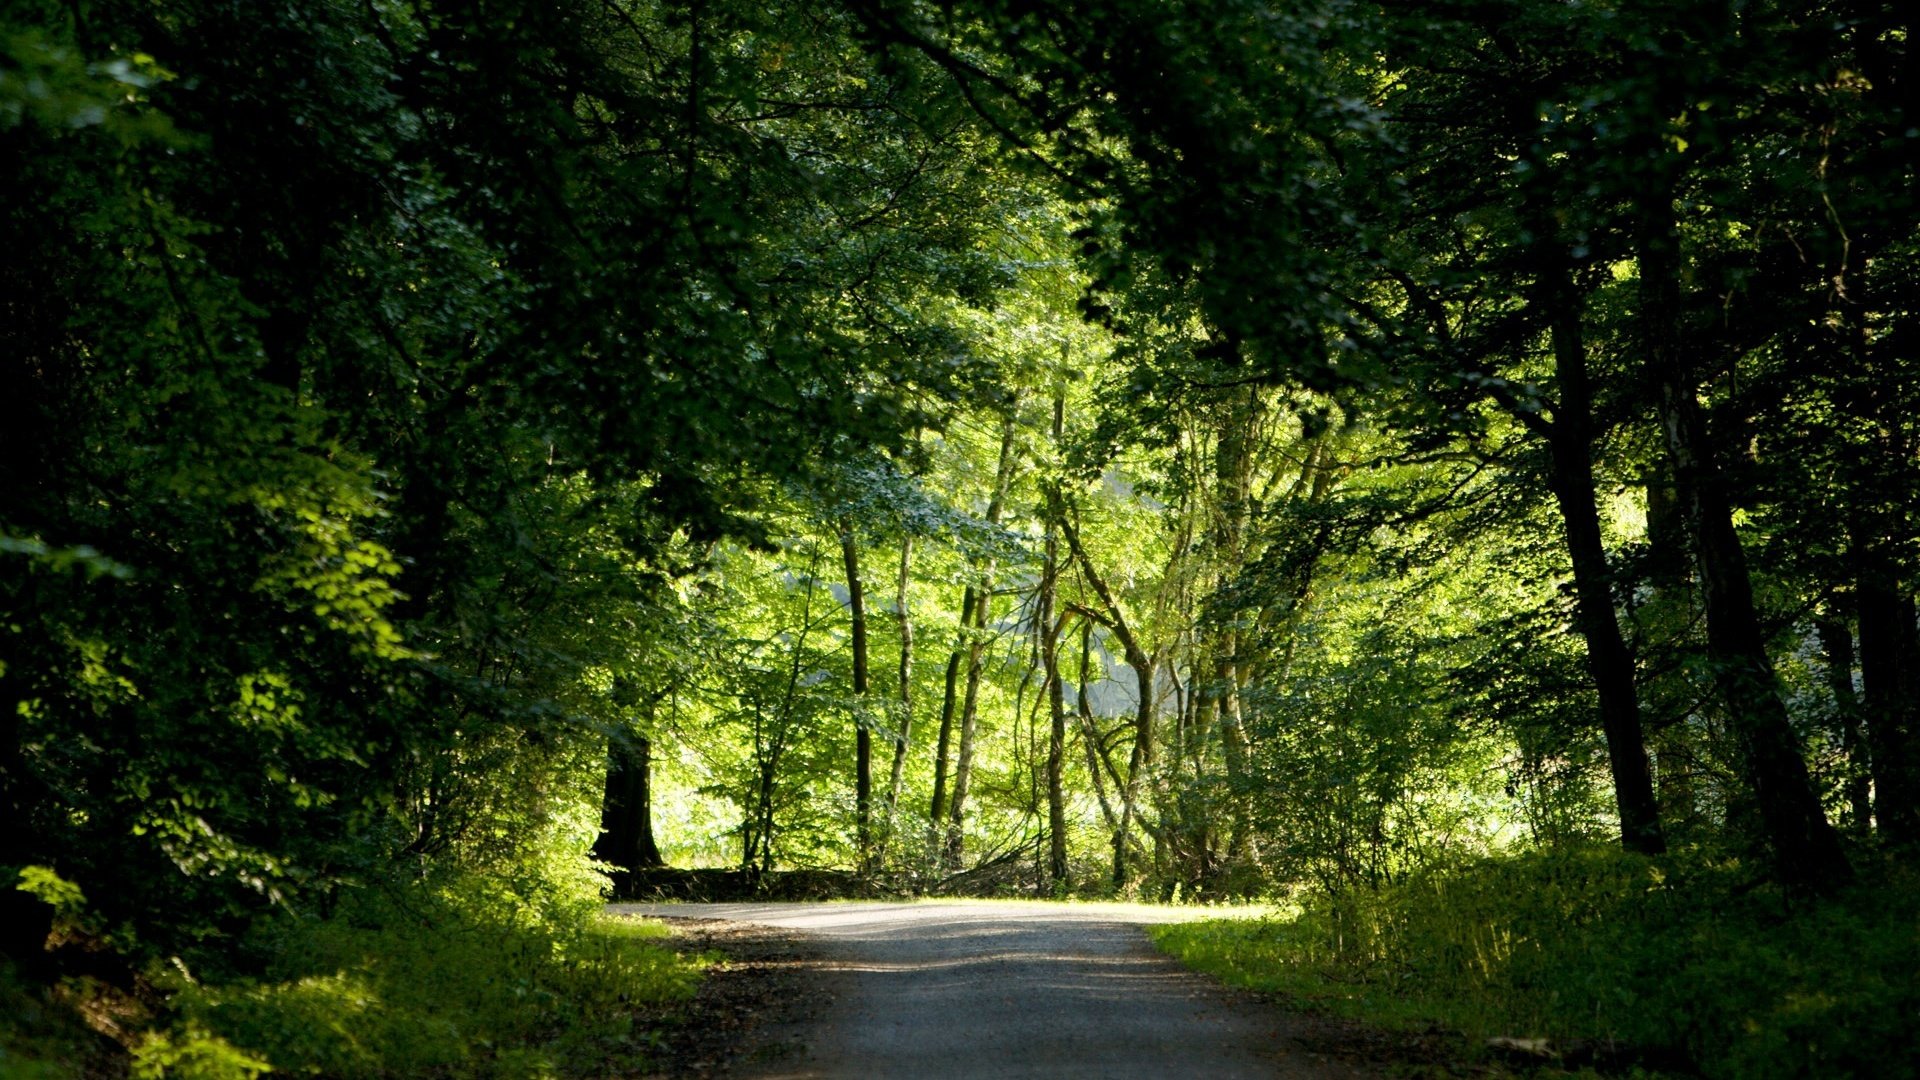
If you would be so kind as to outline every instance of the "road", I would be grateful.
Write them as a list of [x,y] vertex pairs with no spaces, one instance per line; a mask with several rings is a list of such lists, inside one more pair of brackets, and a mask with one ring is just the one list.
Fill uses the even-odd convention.
[[1231,991],[1186,970],[1151,947],[1142,926],[1205,914],[1183,909],[1127,905],[1021,903],[782,903],[778,904],[620,904],[612,911],[653,916],[722,919],[786,928],[811,939],[823,955],[825,1002],[811,1031],[795,1033],[786,1052],[735,1073],[760,1080],[1003,1077],[1079,1078],[1294,1077],[1311,1080],[1366,1076],[1347,1063],[1321,1058],[1300,1045],[1313,1023]]

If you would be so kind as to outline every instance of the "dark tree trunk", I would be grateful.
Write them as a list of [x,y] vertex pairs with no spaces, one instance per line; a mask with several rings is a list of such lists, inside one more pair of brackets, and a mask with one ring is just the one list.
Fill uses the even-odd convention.
[[1692,365],[1682,351],[1678,249],[1670,194],[1661,192],[1649,201],[1639,255],[1642,346],[1675,481],[1693,538],[1706,615],[1708,647],[1717,686],[1725,702],[1781,880],[1791,888],[1811,892],[1827,891],[1853,878],[1836,830],[1827,821],[1809,775],[1799,737],[1791,726],[1761,632],[1743,547],[1733,524],[1731,506],[1698,403]]
[[865,714],[869,684],[867,624],[863,588],[858,559],[858,545],[850,523],[843,523],[840,532],[841,545],[846,574],[851,618],[852,692],[855,703],[855,812],[856,838],[861,868],[865,872],[870,861],[872,840],[871,819],[871,731]]
[[[1248,534],[1253,508],[1253,480],[1256,452],[1265,406],[1259,388],[1250,387],[1234,403],[1222,428],[1215,469],[1218,506],[1214,539],[1217,557],[1223,560],[1223,580],[1244,569],[1248,558]],[[1239,793],[1248,790],[1248,763],[1251,751],[1246,731],[1241,691],[1248,678],[1240,634],[1232,628],[1223,630],[1217,639],[1216,688],[1209,696],[1208,709],[1216,716],[1227,780],[1227,856],[1237,859],[1243,856],[1248,845],[1250,808]],[[1207,843],[1200,842],[1202,861],[1207,858]]]
[[959,868],[964,852],[964,826],[965,804],[969,790],[977,729],[979,688],[982,676],[985,633],[991,605],[991,577],[985,583],[975,605],[976,621],[972,627],[966,658],[966,680],[959,715],[957,746],[944,850],[945,863],[951,868]]
[[1649,763],[1636,687],[1634,661],[1619,626],[1595,500],[1596,485],[1592,465],[1592,401],[1580,307],[1564,267],[1553,266],[1542,274],[1541,302],[1548,308],[1558,396],[1546,434],[1550,448],[1553,492],[1561,515],[1576,588],[1576,623],[1586,642],[1587,665],[1597,692],[1623,846],[1633,851],[1656,855],[1666,849]]
[[1046,767],[1049,832],[1049,877],[1055,894],[1065,891],[1068,877],[1067,830],[1064,787],[1064,770],[1067,725],[1063,686],[1058,671],[1058,625],[1042,631],[1054,639],[1048,651],[1055,654],[1048,660],[1053,669],[1050,676],[1049,691],[1050,726]]
[[1135,721],[1135,736],[1129,756],[1128,768],[1122,793],[1122,823],[1115,840],[1112,881],[1115,889],[1125,889],[1129,875],[1129,851],[1132,822],[1135,817],[1141,781],[1152,764],[1154,751],[1152,726],[1154,711],[1153,690],[1155,666],[1149,657],[1130,644],[1126,648],[1129,664],[1135,668],[1138,699]]
[[650,770],[650,740],[636,736],[616,735],[609,739],[608,768],[604,792],[601,832],[593,849],[594,857],[624,871],[630,872],[664,865],[653,835],[651,823]]
[[[1037,601],[1036,626],[1045,673],[1050,723],[1046,763],[1049,845],[1048,876],[1053,893],[1061,894],[1067,886],[1068,869],[1064,783],[1066,728],[1065,701],[1058,654],[1061,626],[1055,623],[1054,615],[1059,563],[1058,525],[1059,500],[1049,495],[1047,509],[1048,522],[1045,540],[1043,570]],[[1056,446],[1063,433],[1064,396],[1055,394],[1052,433]]]
[[898,676],[898,695],[900,707],[900,718],[890,770],[887,798],[888,829],[890,833],[894,822],[899,794],[903,782],[904,766],[910,742],[913,718],[912,702],[913,626],[909,603],[913,541],[911,535],[902,539],[900,570],[897,583],[896,605],[898,613],[900,645]]
[[928,819],[937,826],[945,818],[949,760],[957,702],[959,674],[967,652],[967,645],[972,632],[976,594],[975,588],[971,584],[965,588],[960,613],[960,630],[946,667],[940,723],[937,736],[933,790]]
[[1914,684],[1920,673],[1920,638],[1916,638],[1914,602],[1902,594],[1892,568],[1877,552],[1869,551],[1859,557],[1860,569],[1856,585],[1864,700],[1865,739],[1873,788],[1873,811],[1877,829],[1884,839],[1903,846],[1920,841],[1920,801],[1916,796],[1912,740],[1920,697]]
[[1869,760],[1862,725],[1861,705],[1854,684],[1854,647],[1849,625],[1834,609],[1837,605],[1830,599],[1827,612],[1819,618],[1816,627],[1825,657],[1825,673],[1834,708],[1835,722],[1846,758],[1843,788],[1849,810],[1850,825],[1853,832],[1863,835],[1870,831],[1872,819]]

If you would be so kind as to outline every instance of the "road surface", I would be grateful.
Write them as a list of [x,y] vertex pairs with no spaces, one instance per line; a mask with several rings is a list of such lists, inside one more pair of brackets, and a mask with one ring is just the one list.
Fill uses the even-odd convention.
[[1154,950],[1141,924],[1199,917],[1204,912],[1130,905],[1023,903],[780,903],[776,904],[619,904],[611,911],[668,918],[724,919],[786,928],[809,938],[821,951],[826,995],[810,1030],[786,1033],[778,1052],[747,1063],[734,1074],[763,1080],[817,1078],[940,1080],[965,1077],[1104,1078],[1347,1078],[1367,1075],[1349,1064],[1312,1054],[1297,1041],[1310,1033],[1311,1021],[1223,989]]

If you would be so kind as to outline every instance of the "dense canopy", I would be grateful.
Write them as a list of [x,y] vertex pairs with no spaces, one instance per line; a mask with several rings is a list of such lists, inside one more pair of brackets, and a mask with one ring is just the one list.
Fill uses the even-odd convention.
[[197,1017],[134,1055],[162,1073],[214,1045],[264,1067],[382,1075],[255,1042],[152,974],[171,965],[233,980],[287,973],[288,935],[431,902],[460,918],[554,928],[658,866],[731,869],[762,890],[791,870],[838,870],[847,889],[1194,898],[1369,896],[1465,868],[1586,852],[1777,899],[1780,912],[1898,908],[1920,844],[1920,114],[1905,6],[1880,2],[1572,0],[964,2],[15,0],[0,25],[0,816],[0,946],[21,986],[91,975]]

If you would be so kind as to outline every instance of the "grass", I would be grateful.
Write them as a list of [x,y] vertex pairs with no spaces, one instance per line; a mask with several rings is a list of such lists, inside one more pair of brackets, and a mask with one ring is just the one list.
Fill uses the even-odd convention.
[[[122,1054],[135,1080],[246,1080],[267,1073],[365,1080],[406,1077],[487,1080],[559,1080],[649,1073],[675,1006],[692,997],[712,957],[683,955],[673,948],[665,925],[656,921],[584,913],[554,921],[476,917],[471,907],[430,896],[363,898],[326,919],[272,919],[242,945],[246,976],[201,980],[180,963],[155,967],[137,1025],[121,1033]],[[68,988],[53,993],[23,984],[0,970],[0,1075],[47,1080],[91,1074],[83,1053],[97,1060],[102,1040],[77,1022],[75,1013],[114,996],[103,988]]]
[[1654,1062],[1729,1080],[1849,1076],[1910,1080],[1920,1072],[1915,1026],[1920,1017],[1920,916],[1911,882],[1889,878],[1818,905],[1791,907],[1735,863],[1685,855],[1646,860],[1606,849],[1537,854],[1420,875],[1385,890],[1310,898],[1294,916],[1169,924],[1152,930],[1161,947],[1191,966],[1238,986],[1279,994],[1310,1007],[1393,1026],[1440,1024],[1475,1037],[1545,1038],[1559,1045],[1613,1048],[1615,1060]]

